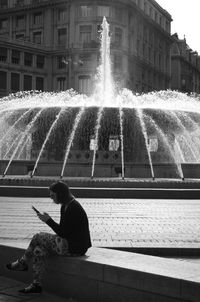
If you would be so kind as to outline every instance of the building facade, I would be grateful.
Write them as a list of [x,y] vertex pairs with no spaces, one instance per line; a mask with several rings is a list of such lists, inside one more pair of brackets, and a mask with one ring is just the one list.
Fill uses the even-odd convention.
[[171,85],[172,89],[177,90],[182,92],[193,93],[200,93],[200,57],[197,52],[192,50],[187,44],[185,39],[179,39],[178,34],[173,34],[174,42],[171,49],[171,59],[172,65]]
[[100,59],[100,32],[102,20],[105,15],[110,25],[112,70],[115,81],[119,87],[126,87],[138,93],[170,88],[170,76],[171,72],[170,51],[172,40],[170,32],[171,16],[153,0],[132,0],[100,1],[76,0],[72,1],[66,0],[0,0],[0,97],[19,91],[27,90],[58,91],[72,88],[79,92],[88,94],[92,93],[95,82],[95,75]]

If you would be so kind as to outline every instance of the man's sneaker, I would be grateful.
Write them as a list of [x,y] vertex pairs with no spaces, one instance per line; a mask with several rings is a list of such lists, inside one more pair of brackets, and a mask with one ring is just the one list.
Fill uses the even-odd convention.
[[19,293],[28,294],[40,294],[42,292],[42,288],[39,284],[35,283],[31,283],[30,285],[20,290],[19,289]]
[[10,263],[6,264],[7,269],[14,271],[26,271],[28,270],[28,266],[25,262],[21,260],[17,260],[17,261]]

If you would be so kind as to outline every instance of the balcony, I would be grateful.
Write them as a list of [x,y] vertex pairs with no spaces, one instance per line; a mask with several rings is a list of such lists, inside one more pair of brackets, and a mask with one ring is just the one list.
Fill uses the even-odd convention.
[[99,43],[94,40],[89,41],[91,42],[83,42],[82,45],[83,48],[99,48]]
[[49,4],[55,1],[56,0],[14,0],[16,1],[5,3],[7,2],[0,3],[0,9],[6,9],[4,10],[11,9],[21,9],[25,7],[26,6],[37,6],[43,4]]
[[91,42],[76,43],[73,44],[73,48],[86,49],[99,49],[100,45],[100,43],[94,40],[89,41]]
[[14,39],[7,36],[1,36],[1,41],[3,41],[7,43],[9,46],[9,44],[13,44],[15,47],[16,45],[18,46],[31,48],[39,49],[44,51],[48,51],[52,50],[52,47],[48,46],[50,45],[42,44],[37,44],[32,42],[25,38],[24,40],[20,39]]

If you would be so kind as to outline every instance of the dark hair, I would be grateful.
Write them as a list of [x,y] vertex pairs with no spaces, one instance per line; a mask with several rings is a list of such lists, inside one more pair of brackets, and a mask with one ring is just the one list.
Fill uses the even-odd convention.
[[65,183],[61,181],[58,181],[50,185],[49,190],[54,191],[52,192],[56,193],[58,202],[62,204],[63,203],[64,203],[69,200],[72,196],[72,193],[70,191],[69,186]]

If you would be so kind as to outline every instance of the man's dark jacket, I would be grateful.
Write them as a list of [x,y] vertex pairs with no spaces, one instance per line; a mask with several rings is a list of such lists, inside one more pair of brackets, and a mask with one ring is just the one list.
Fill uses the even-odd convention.
[[85,211],[78,201],[74,199],[68,206],[66,209],[65,205],[61,205],[61,209],[60,224],[56,223],[51,217],[47,222],[47,223],[53,230],[57,235],[67,240],[69,245],[69,252],[73,254],[79,254],[84,255],[89,247],[91,247],[91,241],[89,229],[89,225],[87,215]]

